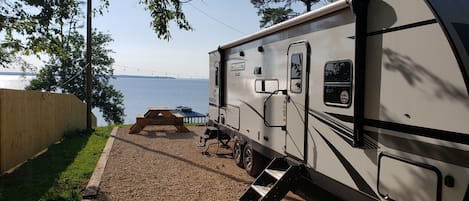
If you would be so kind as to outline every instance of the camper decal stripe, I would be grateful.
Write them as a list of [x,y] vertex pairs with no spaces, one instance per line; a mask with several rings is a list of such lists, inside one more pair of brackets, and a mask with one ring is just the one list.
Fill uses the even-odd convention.
[[403,138],[391,135],[374,133],[375,136],[379,135],[379,142],[387,147],[401,151],[437,160],[456,165],[469,168],[469,151],[462,150],[444,146],[437,145],[419,141],[406,138]]
[[320,132],[315,128],[314,127],[315,130],[321,137],[336,156],[342,164],[354,182],[357,186],[359,190],[367,194],[372,196],[376,199],[378,199],[377,195],[370,186],[353,166],[340,152],[340,151],[335,148],[330,141],[329,141],[323,136],[321,132]]
[[[456,29],[456,33],[449,31],[448,26],[452,26],[455,30],[457,25],[461,23],[449,23],[453,20],[448,21],[444,16],[444,10],[449,9],[453,10],[450,5],[445,5],[446,2],[442,2],[431,0],[426,0],[427,5],[430,7],[433,13],[437,18],[437,21],[444,32],[451,46],[454,55],[459,65],[466,87],[467,92],[469,93],[469,65],[466,59],[462,60],[468,56],[463,54],[465,48],[467,53],[468,50],[467,47],[463,48],[459,48],[456,44],[455,38],[455,34],[459,35]],[[453,15],[448,13],[446,17]],[[461,35],[460,37],[461,41],[463,39]],[[452,5],[458,5],[457,3]],[[434,7],[438,5],[438,7]],[[468,28],[463,28],[466,29]]]
[[[396,31],[408,29],[426,25],[437,23],[437,20],[435,19],[429,19],[431,20],[426,20],[409,24],[404,25],[387,29],[380,30],[368,33],[367,34],[368,37],[371,36],[383,34]],[[350,39],[354,39],[357,37],[353,36],[346,37]]]
[[345,130],[350,136],[353,136],[353,132],[352,128],[350,128],[346,126],[339,121],[335,118],[330,117],[332,116],[327,115],[324,113],[313,110],[310,110],[314,113],[315,113],[325,119],[326,119],[331,122]]
[[243,103],[256,113],[257,115],[263,119],[264,119],[263,115],[259,112],[251,105],[247,102],[243,100],[238,99],[240,100],[239,101]]
[[413,28],[420,26],[422,26],[437,23],[436,19],[429,19],[431,20],[426,20],[409,24],[404,25],[387,29],[371,32],[366,35],[368,36],[372,36],[387,33],[401,30]]
[[345,141],[349,144],[352,145],[353,144],[353,140],[336,131],[337,130],[333,130],[333,132],[337,134],[339,136]]
[[334,124],[339,127],[350,136],[354,135],[353,134],[353,130],[350,128],[344,125],[339,121],[337,121],[337,119],[331,117],[323,113],[313,110],[310,109],[309,113],[317,115],[318,117],[323,119]]
[[332,118],[311,109],[309,110],[309,114],[316,118],[318,120],[326,124],[332,128],[340,132],[347,137],[351,139],[353,139],[353,133],[352,129],[348,128]]
[[311,115],[321,122],[329,126],[332,130],[336,130],[341,133],[339,135],[347,138],[352,139],[352,136],[342,129],[332,123],[325,120],[315,115],[310,113],[310,115]]
[[378,128],[401,132],[426,137],[443,140],[451,142],[460,143],[464,144],[469,145],[469,134],[466,134],[449,131],[440,130],[422,127],[415,126],[383,121],[371,119],[365,119],[365,125],[372,126]]
[[325,113],[338,119],[345,122],[352,123],[353,123],[353,116],[344,115],[340,114],[325,112]]

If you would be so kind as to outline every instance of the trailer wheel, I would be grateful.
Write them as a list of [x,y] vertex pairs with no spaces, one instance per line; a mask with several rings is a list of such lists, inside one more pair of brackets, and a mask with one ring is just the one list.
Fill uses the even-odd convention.
[[244,167],[243,158],[243,151],[242,146],[238,140],[236,140],[233,147],[233,158],[235,162],[235,164],[239,167],[243,168]]
[[250,176],[256,177],[258,175],[262,172],[263,168],[264,161],[262,157],[258,152],[253,149],[251,144],[247,143],[244,148],[243,157],[243,161],[244,167],[247,172]]

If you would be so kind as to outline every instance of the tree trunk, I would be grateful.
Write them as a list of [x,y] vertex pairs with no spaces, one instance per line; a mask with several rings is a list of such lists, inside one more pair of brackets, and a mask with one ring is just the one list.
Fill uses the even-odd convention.
[[307,11],[306,9],[307,12],[311,11],[311,7],[312,1],[311,0],[307,0],[305,1],[306,7]]

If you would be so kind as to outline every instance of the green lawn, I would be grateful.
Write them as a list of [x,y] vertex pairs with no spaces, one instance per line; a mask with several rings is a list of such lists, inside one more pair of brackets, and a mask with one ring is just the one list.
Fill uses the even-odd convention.
[[0,177],[0,200],[10,201],[63,200],[81,200],[81,192],[86,185],[93,171],[112,129],[112,125],[107,127],[100,127],[92,134],[72,134],[66,135],[61,143],[55,144],[50,146],[47,152],[34,159],[29,161],[16,170],[12,173]]

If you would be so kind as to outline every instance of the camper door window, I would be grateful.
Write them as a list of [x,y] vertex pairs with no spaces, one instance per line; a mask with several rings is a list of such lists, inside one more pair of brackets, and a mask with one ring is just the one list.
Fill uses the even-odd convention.
[[325,66],[324,77],[324,103],[329,106],[342,107],[350,107],[351,103],[352,83],[352,62],[349,60],[342,60],[340,61],[333,61],[327,62]]
[[291,92],[296,93],[301,93],[302,89],[302,69],[303,65],[302,64],[303,58],[303,54],[294,54],[291,56],[290,77],[290,88]]

